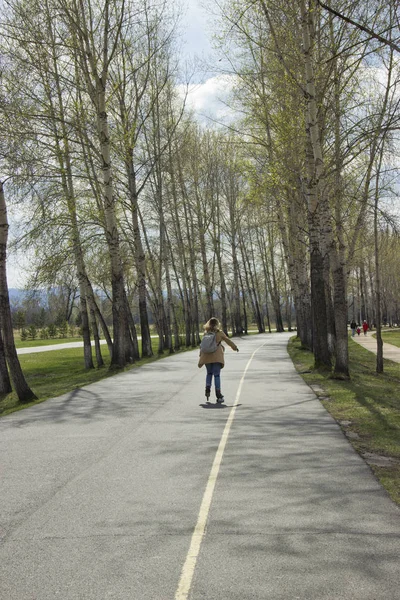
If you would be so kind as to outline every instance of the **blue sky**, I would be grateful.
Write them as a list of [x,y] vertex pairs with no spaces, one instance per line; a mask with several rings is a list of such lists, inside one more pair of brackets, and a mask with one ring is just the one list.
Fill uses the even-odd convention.
[[190,56],[196,54],[198,55],[207,54],[211,51],[211,46],[208,35],[207,13],[198,0],[186,0],[186,4],[184,6],[184,10],[186,13],[183,19],[183,23],[185,31],[184,39],[186,43],[186,50]]

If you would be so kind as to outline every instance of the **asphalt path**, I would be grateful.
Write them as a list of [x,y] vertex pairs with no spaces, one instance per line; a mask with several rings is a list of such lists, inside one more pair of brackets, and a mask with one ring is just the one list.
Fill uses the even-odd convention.
[[[16,353],[21,355],[26,354],[45,352],[73,348],[78,348],[83,347],[83,341],[77,341],[73,342],[67,342],[63,343],[51,344],[40,346],[34,346],[23,348],[18,348]],[[99,343],[103,345],[107,343],[105,339],[101,339]],[[158,339],[158,335],[152,335],[151,338]],[[141,340],[141,336],[138,336],[138,340]],[[250,334],[253,330],[249,330]]]
[[226,405],[207,404],[203,401],[205,370],[197,368],[197,351],[184,353],[138,368],[0,419],[1,486],[0,491],[0,599],[5,600],[225,600],[399,600],[400,514],[361,457],[354,451],[339,428],[295,370],[285,350],[289,333],[251,336],[237,342],[241,351],[237,354],[227,348],[222,379]]
[[[62,343],[52,344],[41,346],[37,346],[22,348],[17,348],[17,354],[21,355],[35,353],[52,351],[73,348],[78,348],[83,347],[83,341],[77,341],[73,342],[68,342]],[[100,344],[107,344],[105,339],[100,340]]]
[[[377,354],[377,339],[370,333],[366,335],[363,334],[350,337],[354,341],[375,354]],[[394,362],[400,363],[400,348],[392,344],[386,343],[388,342],[383,342],[383,357]]]

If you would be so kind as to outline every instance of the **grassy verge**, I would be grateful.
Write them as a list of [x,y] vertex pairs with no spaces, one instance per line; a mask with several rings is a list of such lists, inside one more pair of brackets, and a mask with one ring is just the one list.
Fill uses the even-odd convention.
[[349,341],[351,381],[336,381],[325,372],[313,368],[313,354],[302,349],[299,341],[293,337],[289,343],[288,350],[296,368],[309,386],[319,386],[316,392],[325,408],[338,422],[354,447],[367,461],[375,474],[395,502],[400,505],[400,372],[399,365],[390,361],[384,360],[385,373],[379,376],[374,372],[376,359],[375,355],[354,342]]
[[382,334],[382,341],[400,347],[400,330],[396,331],[383,331]]
[[[108,369],[110,360],[106,346],[102,346],[103,356],[105,366],[98,369],[85,370],[83,363],[83,352],[82,348],[65,349],[28,354],[19,356],[20,361],[24,374],[29,385],[39,399],[33,403],[20,404],[14,392],[0,398],[0,416],[22,409],[66,393],[116,374]],[[143,365],[168,356],[167,352],[162,356],[157,355],[158,339],[152,339],[152,343],[154,355],[152,358],[143,359],[126,367],[125,371],[137,368]],[[183,352],[193,348],[184,348],[178,352]]]

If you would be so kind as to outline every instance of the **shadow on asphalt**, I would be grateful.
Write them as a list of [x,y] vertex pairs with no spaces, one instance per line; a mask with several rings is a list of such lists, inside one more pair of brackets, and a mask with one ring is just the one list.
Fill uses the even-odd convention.
[[[233,406],[234,405],[229,405],[217,403],[200,403],[199,406],[206,409],[217,409],[232,408]],[[237,404],[238,407],[242,405],[243,404]]]

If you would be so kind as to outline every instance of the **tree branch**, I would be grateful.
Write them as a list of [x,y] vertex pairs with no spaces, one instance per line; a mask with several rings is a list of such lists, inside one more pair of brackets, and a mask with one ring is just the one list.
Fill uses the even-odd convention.
[[323,8],[335,16],[336,16],[366,33],[372,38],[376,39],[382,43],[389,46],[394,50],[400,53],[400,46],[396,44],[390,40],[376,33],[370,29],[364,26],[330,7],[324,3],[319,0],[317,0],[318,4]]

